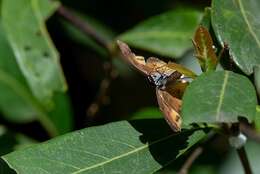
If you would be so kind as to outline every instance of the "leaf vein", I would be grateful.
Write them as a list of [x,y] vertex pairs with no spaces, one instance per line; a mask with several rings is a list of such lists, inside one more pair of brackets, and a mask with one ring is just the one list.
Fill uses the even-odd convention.
[[258,38],[251,25],[246,14],[246,12],[244,8],[243,4],[241,0],[237,0],[239,5],[239,7],[241,11],[241,13],[248,27],[249,31],[252,35],[258,46],[259,48],[260,46],[260,40]]
[[149,144],[145,144],[145,145],[130,151],[115,157],[111,158],[111,159],[94,165],[89,167],[83,168],[72,173],[73,174],[78,174],[85,171],[90,170],[94,168],[100,167],[113,161],[127,156],[137,152],[137,153],[142,150],[146,149],[148,147],[160,142],[168,139],[176,135],[174,134],[172,134],[166,137],[153,142]]
[[229,73],[227,72],[225,72],[224,77],[224,79],[222,87],[220,92],[219,101],[216,112],[216,121],[220,121],[220,113],[224,98],[226,86],[227,86]]

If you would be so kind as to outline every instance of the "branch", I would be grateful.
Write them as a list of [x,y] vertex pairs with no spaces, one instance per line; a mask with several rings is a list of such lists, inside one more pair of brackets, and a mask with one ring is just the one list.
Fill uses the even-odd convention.
[[112,60],[113,56],[113,52],[110,48],[109,44],[105,38],[104,38],[97,32],[95,30],[86,20],[83,20],[67,8],[61,5],[58,9],[57,13],[80,30],[85,34],[89,36],[100,45],[105,48],[106,48],[109,53],[109,61],[104,63],[104,67],[105,75],[104,79],[101,82],[99,90],[97,93],[95,100],[90,105],[87,109],[87,114],[92,117],[94,117],[99,110],[100,109],[100,105],[103,105],[107,103],[108,99],[108,92],[110,87],[111,81],[112,81],[117,77],[117,73],[113,65]]
[[194,161],[202,154],[203,150],[203,148],[201,147],[199,147],[195,149],[185,162],[179,171],[178,174],[188,174],[188,172]]
[[241,162],[244,169],[245,174],[252,174],[252,172],[249,162],[246,152],[244,147],[242,147],[238,149],[237,148],[237,152],[239,156]]
[[58,14],[68,21],[69,22],[79,29],[84,33],[89,36],[99,44],[109,50],[109,43],[98,33],[95,30],[87,21],[83,20],[77,16],[71,11],[62,5],[60,5],[60,6],[57,10],[57,14]]

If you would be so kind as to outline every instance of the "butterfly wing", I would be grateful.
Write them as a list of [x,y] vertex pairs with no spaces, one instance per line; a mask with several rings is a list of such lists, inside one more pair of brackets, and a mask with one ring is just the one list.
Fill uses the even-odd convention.
[[123,57],[126,61],[132,65],[140,71],[146,75],[150,75],[148,74],[153,70],[147,66],[145,61],[144,57],[140,56],[136,56],[131,50],[127,44],[121,41],[117,41],[117,43],[122,53]]
[[181,100],[178,99],[169,94],[167,91],[156,88],[156,93],[159,106],[160,110],[162,111],[167,122],[174,131],[180,131],[181,129],[181,122],[182,122],[179,112],[180,114],[181,104]]
[[165,91],[169,92],[168,93],[176,98],[181,99],[183,96],[184,92],[189,84],[189,82],[173,81],[169,81],[166,86]]

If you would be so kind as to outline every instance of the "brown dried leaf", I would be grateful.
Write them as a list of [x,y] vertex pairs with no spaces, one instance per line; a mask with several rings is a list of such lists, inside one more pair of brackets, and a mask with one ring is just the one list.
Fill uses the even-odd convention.
[[196,31],[193,42],[196,54],[195,56],[196,56],[200,64],[203,71],[215,70],[217,65],[218,61],[214,48],[213,41],[209,32],[205,27],[201,26],[200,25]]

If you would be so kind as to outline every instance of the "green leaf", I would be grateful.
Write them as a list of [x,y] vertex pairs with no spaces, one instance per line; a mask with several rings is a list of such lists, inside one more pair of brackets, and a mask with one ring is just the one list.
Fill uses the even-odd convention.
[[196,28],[200,21],[201,17],[201,13],[195,10],[191,9],[179,8],[151,18],[133,28],[120,36],[119,39],[124,41],[130,45],[135,47],[153,52],[164,56],[168,56],[177,58],[182,56],[186,51],[192,48],[191,39]]
[[257,104],[256,111],[255,124],[256,129],[259,133],[260,131],[260,106],[258,105]]
[[142,119],[156,119],[163,118],[163,116],[161,112],[158,107],[147,107],[149,108],[144,108],[140,110],[133,114],[133,117],[132,115],[131,120]]
[[254,81],[259,98],[260,96],[260,65],[258,65],[254,67]]
[[245,117],[250,121],[254,120],[255,114],[255,107],[257,103],[257,99],[254,87],[248,79],[244,76],[236,74],[232,72],[226,71],[220,71],[216,72],[207,73],[203,74],[196,79],[189,85],[184,94],[183,101],[182,110],[181,114],[184,124],[188,124],[196,122],[199,123],[204,122],[208,123],[225,122],[237,122],[238,115]]
[[55,126],[59,135],[62,134],[66,133],[72,130],[73,126],[73,114],[71,108],[70,101],[68,95],[65,93],[55,93],[54,98],[53,96],[53,101],[55,105],[55,107],[49,112],[48,113],[48,117],[50,120]]
[[253,73],[253,66],[260,64],[260,37],[259,24],[258,22],[260,18],[259,10],[260,6],[260,1],[256,0],[246,1],[248,0],[213,0],[212,7],[212,24],[217,37],[222,46],[224,46],[224,42],[226,42],[230,49],[230,54],[234,61],[240,68],[244,72],[249,75]]
[[[99,45],[88,36],[80,31],[80,30],[67,21],[66,20],[62,20],[61,22],[66,33],[72,40],[80,44],[90,47],[102,56],[107,56],[107,50]],[[82,19],[82,20],[87,22],[90,26],[92,26],[95,31],[103,38],[109,43],[112,43],[115,36],[115,33],[108,27],[103,24],[99,21],[95,19],[80,13],[76,12],[73,13]]]
[[[36,100],[32,99],[34,98],[30,93],[25,80],[22,76],[11,49],[5,37],[5,34],[2,27],[1,22],[0,25],[0,81],[0,109],[3,114],[9,121],[24,122],[33,121],[38,113],[37,107],[33,106],[38,105]],[[12,106],[12,108],[9,107]]]
[[40,102],[44,104],[45,108],[50,109],[53,107],[52,96],[55,91],[60,91],[62,92],[66,90],[66,85],[61,68],[59,64],[59,56],[50,38],[45,25],[45,20],[55,11],[59,4],[57,1],[39,0],[3,0],[2,7],[2,16],[4,27],[16,57],[18,64],[28,83],[31,90]]
[[208,29],[208,31],[211,27],[211,8],[210,7],[206,7],[204,10],[204,13],[202,19],[200,23],[200,25]]
[[107,124],[107,125],[89,128],[64,135],[41,144],[5,155],[3,158],[9,165],[12,168],[21,174],[33,174],[43,172],[68,174],[92,173],[129,173],[130,170],[133,173],[152,173],[174,160],[178,154],[178,151],[187,147],[186,140],[193,133],[189,131],[176,134],[172,132],[172,131],[162,118],[161,120],[147,120],[132,122],[131,124],[125,121]]

